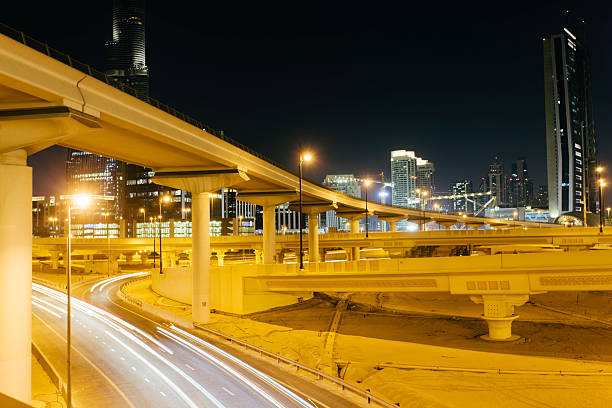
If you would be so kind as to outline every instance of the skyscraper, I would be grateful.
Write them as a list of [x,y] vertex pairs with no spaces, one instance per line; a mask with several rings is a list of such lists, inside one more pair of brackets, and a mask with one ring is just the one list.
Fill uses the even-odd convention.
[[419,158],[417,158],[417,168],[416,183],[416,187],[422,191],[427,191],[430,197],[432,196],[435,189],[434,180],[434,170],[435,172],[434,164],[430,161]]
[[149,88],[149,76],[145,58],[146,51],[145,46],[145,0],[113,0],[112,40],[106,43],[107,51],[107,75],[113,79],[131,87],[148,96]]
[[550,217],[555,218],[566,212],[582,211],[584,201],[588,210],[595,212],[599,210],[596,176],[597,158],[597,146],[593,115],[591,92],[591,80],[589,56],[584,41],[584,34],[568,25],[562,32],[543,39],[547,160],[549,211]]
[[529,178],[526,159],[520,157],[517,161],[512,163],[512,172],[507,181],[507,199],[509,207],[523,207],[532,205],[533,197],[533,184]]
[[[358,198],[361,198],[361,186],[358,180],[354,176],[353,174],[342,174],[340,175],[326,175],[326,176],[322,184],[326,187],[340,192],[347,195]],[[334,210],[330,210],[320,215],[319,225],[324,226],[324,228],[335,228],[340,231],[348,230],[345,219],[338,218]],[[324,217],[324,223],[323,220],[323,215]]]
[[492,195],[496,197],[497,205],[503,207],[507,205],[507,201],[506,180],[504,170],[504,165],[503,161],[499,156],[495,156],[489,166],[489,170],[484,182],[484,192],[490,191]]
[[428,192],[430,197],[434,189],[434,167],[433,163],[416,156],[414,151],[399,150],[391,151],[391,176],[393,185],[392,196],[392,203],[394,206],[409,207],[414,207],[418,206],[418,198],[417,189]]
[[456,197],[452,199],[452,207],[451,212],[457,213],[462,212],[466,214],[470,212],[469,203],[467,196],[467,194],[473,193],[473,189],[471,180],[465,179],[466,180],[461,180],[451,184],[449,190],[450,194],[456,196]]
[[[151,191],[142,191],[149,183],[145,180],[143,185],[141,180],[148,177],[147,169],[137,166],[127,164],[114,159],[70,149],[68,152],[66,172],[68,193],[80,193],[99,194],[114,197],[112,212],[114,220],[124,219],[127,208],[131,214],[134,206],[136,214],[141,204],[133,202],[134,197],[145,197],[152,200]],[[115,81],[133,88],[143,95],[148,95],[148,71],[145,60],[145,19],[144,0],[113,0],[112,40],[107,43],[107,75]],[[134,182],[126,188],[126,179]]]

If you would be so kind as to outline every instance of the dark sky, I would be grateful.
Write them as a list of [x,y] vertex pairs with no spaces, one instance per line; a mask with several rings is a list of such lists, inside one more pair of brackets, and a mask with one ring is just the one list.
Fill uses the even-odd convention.
[[[499,153],[506,163],[506,172],[515,158],[525,156],[536,184],[545,183],[545,153],[542,36],[562,30],[566,8],[586,21],[592,68],[595,115],[602,164],[612,163],[612,147],[608,141],[612,126],[612,101],[611,2],[548,2],[544,1],[456,2],[424,2],[432,6],[415,6],[407,2],[325,2],[147,2],[147,63],[150,69],[151,95],[225,132],[229,136],[287,166],[295,166],[297,145],[311,146],[317,159],[304,173],[310,178],[321,181],[326,173],[350,173],[373,176],[382,171],[390,177],[389,151],[406,148],[435,163],[438,190],[447,190],[449,182],[466,176],[476,180],[485,173],[492,156]],[[111,2],[37,2],[36,7],[25,2],[11,2],[12,9],[3,8],[1,21],[98,68],[104,68],[104,43],[111,35]],[[35,194],[62,192],[65,152],[57,146],[30,158],[35,170]]]

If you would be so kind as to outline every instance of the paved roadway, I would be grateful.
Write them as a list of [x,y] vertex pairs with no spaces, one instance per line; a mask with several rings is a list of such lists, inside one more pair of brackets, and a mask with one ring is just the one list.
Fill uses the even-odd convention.
[[[225,351],[213,340],[203,340],[189,332],[176,328],[119,301],[114,295],[122,280],[96,285],[90,282],[75,287],[74,294],[85,301],[73,297],[73,400],[76,407],[212,407],[216,408],[247,407],[295,407],[299,408],[334,407],[356,407],[357,405],[305,379],[277,368],[272,364],[232,349]],[[60,292],[35,283],[33,287],[33,338],[65,379],[65,364],[66,296]]]

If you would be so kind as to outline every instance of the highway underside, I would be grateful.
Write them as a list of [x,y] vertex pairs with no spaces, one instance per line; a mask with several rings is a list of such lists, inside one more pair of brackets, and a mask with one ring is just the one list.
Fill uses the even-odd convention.
[[[93,282],[80,285],[74,288],[72,323],[72,366],[73,400],[76,407],[233,407],[357,407],[355,403],[346,400],[332,391],[318,386],[307,379],[280,369],[272,364],[235,350],[209,339],[199,339],[197,331],[190,332],[171,326],[153,316],[144,315],[114,297],[120,281],[105,285],[99,285],[92,290]],[[33,339],[59,371],[62,378],[66,379],[66,297],[62,292],[33,283]]]

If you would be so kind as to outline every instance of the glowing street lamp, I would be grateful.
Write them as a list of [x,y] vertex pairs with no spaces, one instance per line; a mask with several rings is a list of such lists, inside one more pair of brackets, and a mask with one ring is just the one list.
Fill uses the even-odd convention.
[[303,269],[303,253],[302,220],[302,168],[303,162],[309,162],[313,159],[311,153],[307,152],[302,152],[304,153],[300,153],[299,160],[299,214],[299,229],[300,239],[299,262],[299,269]]
[[611,208],[609,207],[606,208],[607,213],[607,217],[608,219],[610,218],[610,214]]
[[104,212],[100,214],[104,217],[106,226],[107,244],[107,275],[111,276],[110,275],[110,260],[111,256],[110,245],[110,236],[109,231],[108,216],[111,214],[108,212]]

